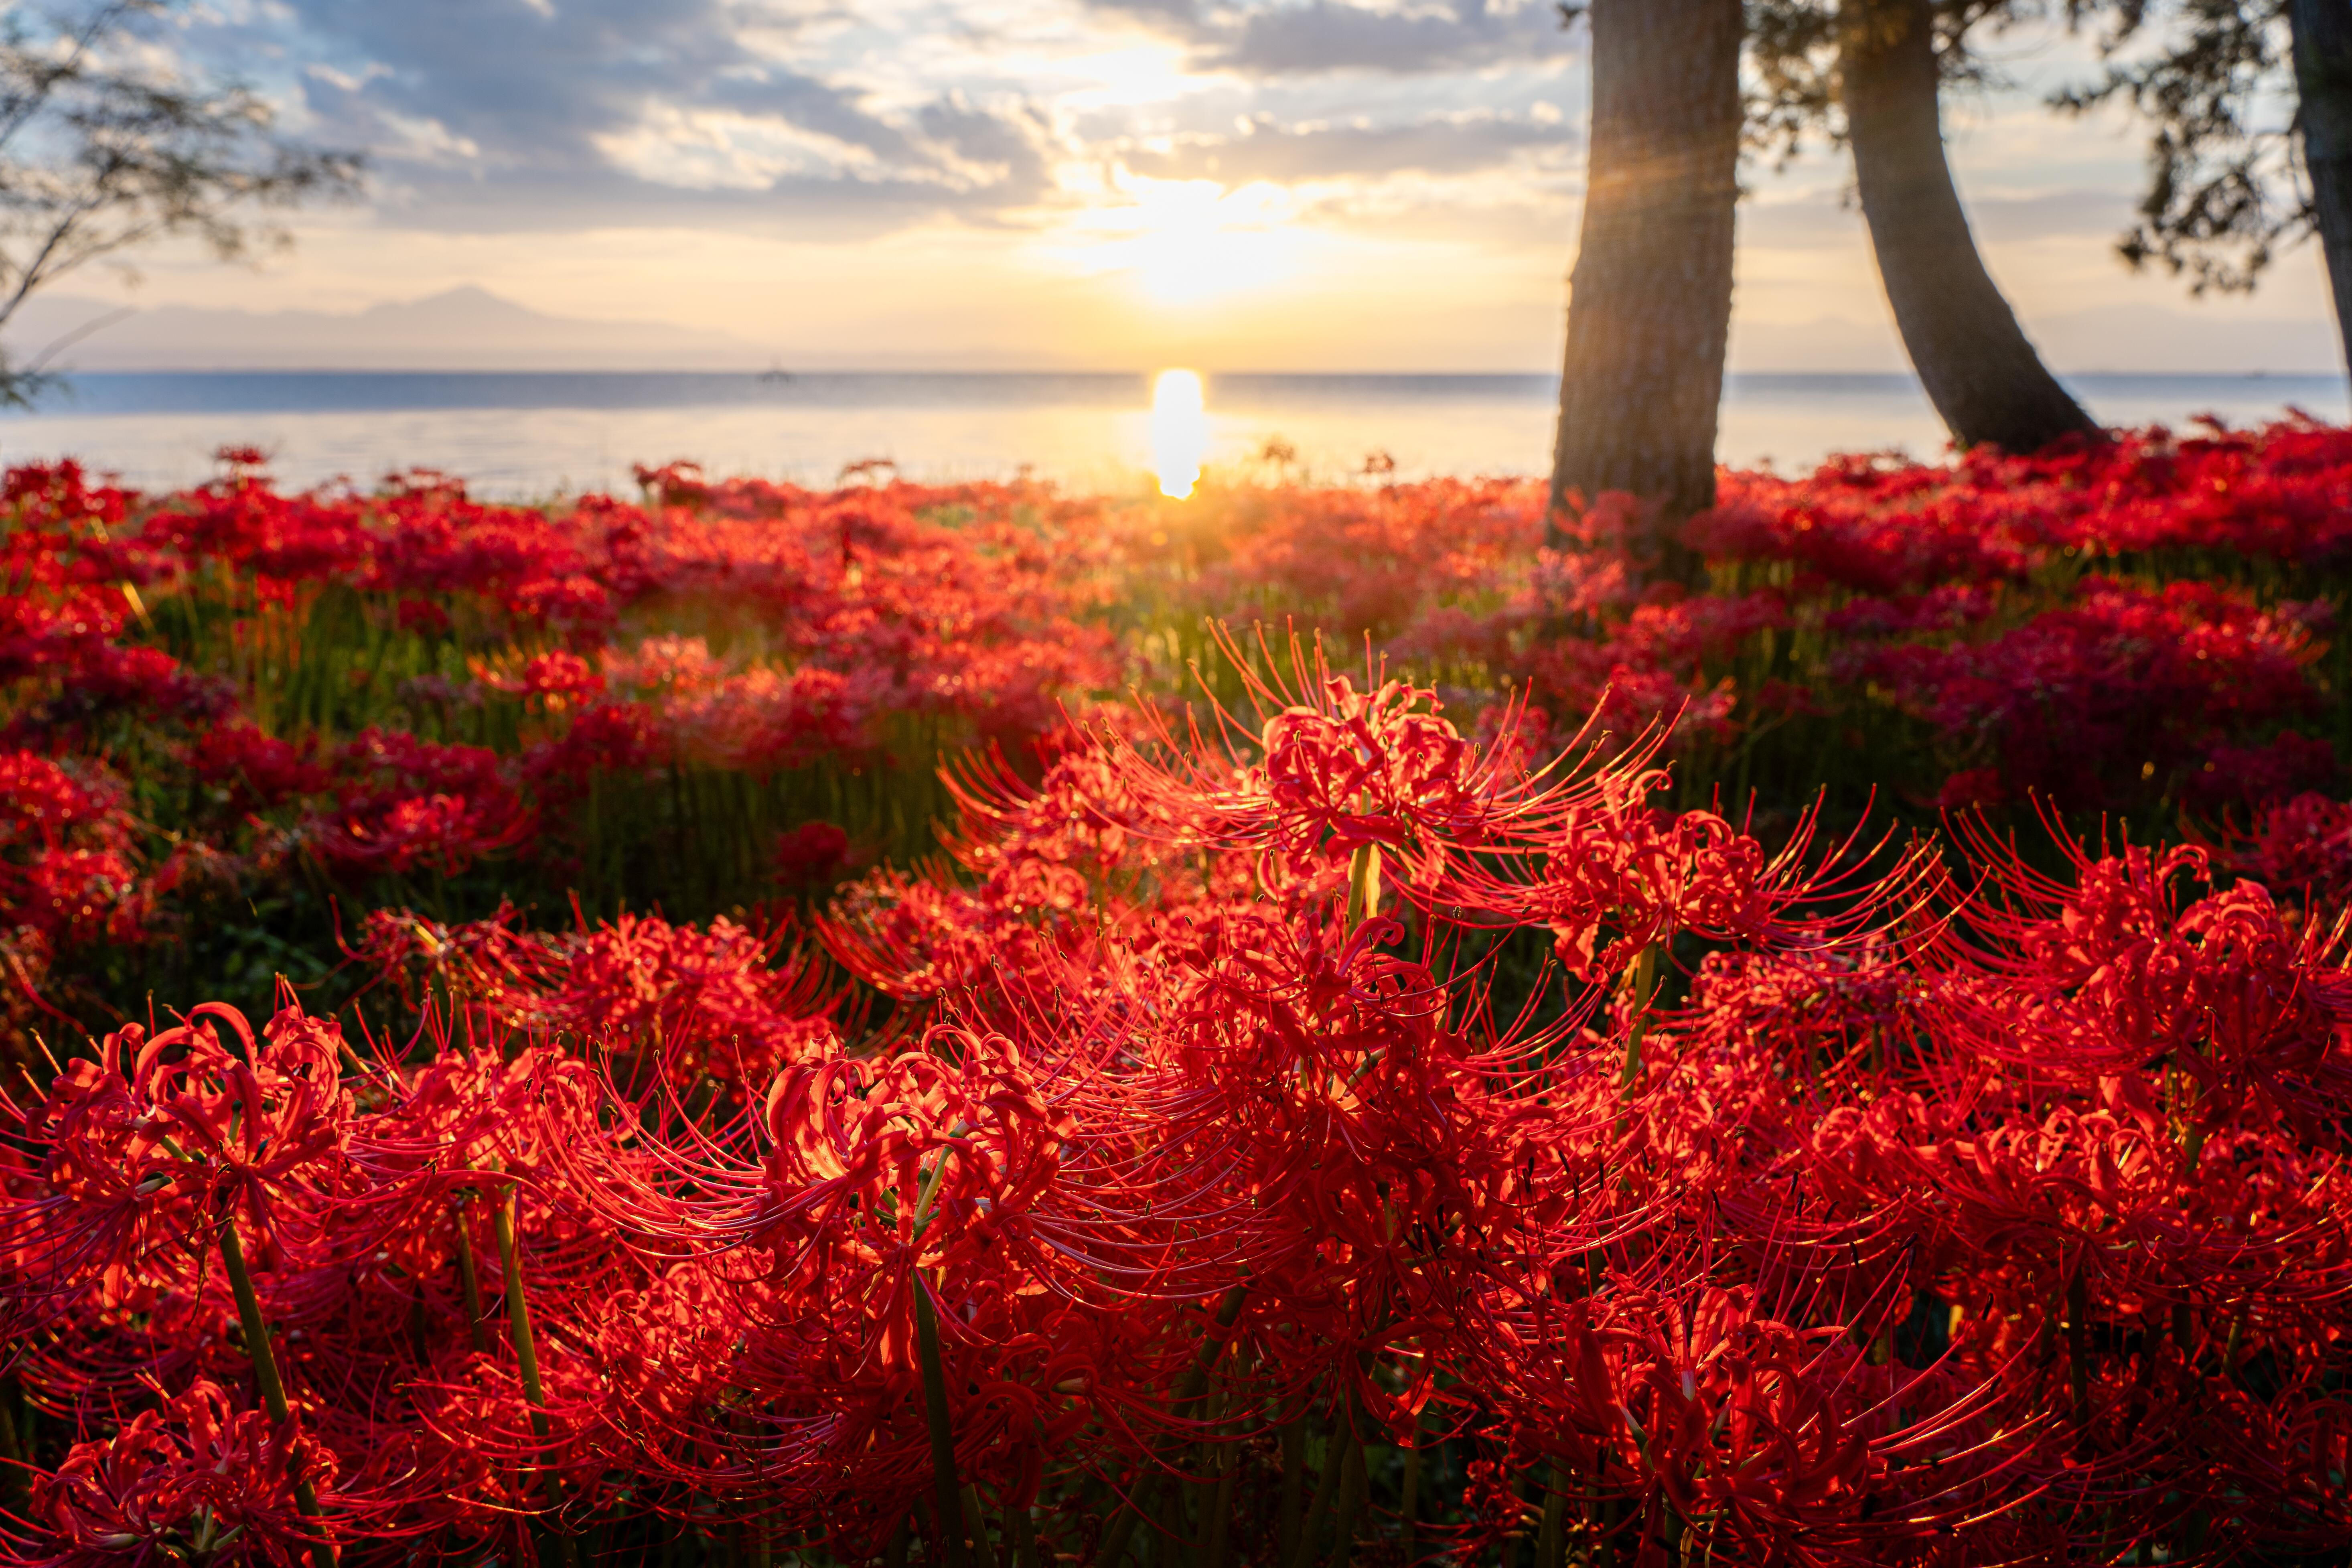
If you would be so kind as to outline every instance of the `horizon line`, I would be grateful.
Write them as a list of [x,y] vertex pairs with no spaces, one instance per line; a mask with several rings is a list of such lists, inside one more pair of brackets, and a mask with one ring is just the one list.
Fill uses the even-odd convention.
[[[759,379],[781,376],[782,384],[803,378],[851,375],[934,376],[1064,376],[1102,378],[1148,377],[1171,368],[1193,369],[1209,377],[1558,379],[1558,371],[1495,368],[1482,369],[1207,368],[1171,362],[1145,367],[819,365],[802,367],[592,365],[564,366],[170,365],[66,369],[52,373],[62,382],[107,376],[226,375],[467,376],[689,375]],[[2276,367],[2133,369],[2105,366],[2055,369],[2058,375],[2253,379],[2346,379],[2342,369],[2284,369]],[[1868,377],[1917,381],[1916,373],[1906,367],[1791,367],[1727,369],[1725,377]]]

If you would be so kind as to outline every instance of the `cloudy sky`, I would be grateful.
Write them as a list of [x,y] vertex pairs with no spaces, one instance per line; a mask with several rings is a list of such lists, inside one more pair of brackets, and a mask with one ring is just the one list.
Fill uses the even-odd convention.
[[[366,203],[299,219],[298,250],[257,271],[156,258],[134,299],[144,304],[347,310],[473,283],[545,311],[723,331],[770,346],[790,365],[1550,370],[1581,190],[1586,34],[1561,31],[1552,0],[204,0],[180,24],[173,46],[253,79],[313,139],[366,151],[374,169]],[[2064,41],[2016,37],[2000,47],[2019,87],[1956,111],[1954,157],[1993,268],[2054,362],[2066,369],[2334,368],[2315,257],[2298,251],[2252,301],[2192,302],[2174,281],[2126,274],[2111,251],[2140,174],[2137,132],[2119,120],[2063,122],[2039,106],[2047,87],[2084,68]],[[1742,216],[1736,368],[1895,369],[1901,363],[1838,157],[1821,150],[1785,171],[1756,167]],[[82,278],[77,293],[112,292],[111,279]]]

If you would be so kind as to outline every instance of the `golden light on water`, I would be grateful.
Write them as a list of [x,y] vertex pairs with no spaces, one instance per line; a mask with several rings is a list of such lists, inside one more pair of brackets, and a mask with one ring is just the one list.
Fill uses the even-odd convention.
[[1202,382],[1197,372],[1172,368],[1159,373],[1154,384],[1150,424],[1153,465],[1162,495],[1180,500],[1189,498],[1197,483],[1210,437]]

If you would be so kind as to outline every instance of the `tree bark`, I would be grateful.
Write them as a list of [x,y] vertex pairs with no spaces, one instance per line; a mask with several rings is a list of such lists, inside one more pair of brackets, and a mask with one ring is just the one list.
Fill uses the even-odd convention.
[[1673,524],[1715,502],[1715,444],[1731,304],[1738,159],[1743,114],[1738,71],[1744,28],[1740,0],[1592,0],[1591,151],[1580,247],[1573,270],[1550,496],[1550,542],[1559,543],[1564,506],[1622,491],[1654,504],[1662,536],[1654,543],[1666,574],[1687,577],[1696,564],[1673,540]]
[[1933,40],[1931,0],[1840,0],[1839,30],[1841,88],[1860,195],[1882,281],[1903,342],[1929,399],[1960,446],[1990,443],[2014,452],[2032,452],[2068,435],[2096,435],[2097,426],[2047,370],[1981,261],[1947,161],[1940,125],[1939,83]]
[[2299,100],[2297,124],[2305,165],[2313,188],[2319,236],[2330,282],[2340,342],[2348,370],[2352,370],[2352,0],[2288,0],[2287,10]]

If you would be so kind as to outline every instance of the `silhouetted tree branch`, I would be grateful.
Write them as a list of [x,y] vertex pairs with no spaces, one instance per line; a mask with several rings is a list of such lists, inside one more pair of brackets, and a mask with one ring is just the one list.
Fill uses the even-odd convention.
[[[142,44],[141,24],[172,10],[174,0],[105,0],[73,12],[40,15],[15,6],[0,21],[0,328],[37,290],[90,261],[171,237],[192,237],[225,260],[289,243],[285,229],[259,215],[316,197],[349,195],[356,189],[361,164],[353,154],[314,149],[278,134],[270,105],[242,84],[197,80],[158,64]],[[17,366],[0,354],[0,405],[26,404],[46,382],[43,361]]]
[[[2250,291],[2280,251],[2315,234],[2322,242],[2347,360],[2352,362],[2352,0],[2113,0],[2106,68],[2098,79],[2055,95],[2053,105],[2074,114],[2119,101],[2149,121],[2148,179],[2135,222],[2118,242],[2119,254],[2136,268],[2154,264],[2188,279],[2192,293]],[[2119,60],[2124,47],[2151,36],[2156,47]]]

